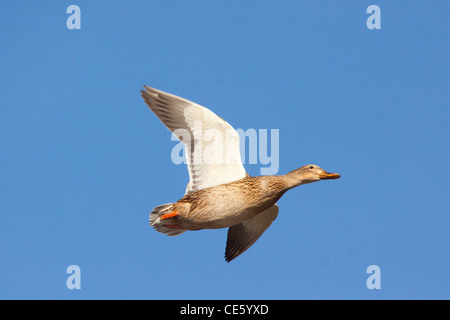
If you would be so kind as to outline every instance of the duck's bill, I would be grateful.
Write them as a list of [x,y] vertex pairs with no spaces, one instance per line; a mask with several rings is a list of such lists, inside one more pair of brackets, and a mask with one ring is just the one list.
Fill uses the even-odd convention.
[[320,179],[339,179],[341,177],[340,174],[336,173],[333,173],[326,172],[319,174]]

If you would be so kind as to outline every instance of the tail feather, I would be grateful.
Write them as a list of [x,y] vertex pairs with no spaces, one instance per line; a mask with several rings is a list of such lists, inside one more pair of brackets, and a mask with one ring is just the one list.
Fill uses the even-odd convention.
[[169,236],[175,236],[180,234],[186,231],[187,230],[181,229],[170,228],[165,226],[166,222],[165,221],[160,219],[162,215],[169,213],[172,209],[173,203],[169,203],[167,204],[163,204],[158,206],[154,208],[150,214],[150,216],[149,221],[151,226],[153,226],[156,231],[167,234]]

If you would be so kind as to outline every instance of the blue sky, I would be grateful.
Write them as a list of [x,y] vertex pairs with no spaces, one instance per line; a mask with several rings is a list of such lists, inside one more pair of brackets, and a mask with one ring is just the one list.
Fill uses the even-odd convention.
[[[27,1],[3,3],[0,24],[0,164],[0,299],[450,299],[449,166],[449,1],[190,1]],[[148,212],[156,205],[175,201],[183,195],[188,179],[186,167],[173,165],[169,155],[176,142],[170,141],[170,133],[142,101],[139,91],[144,84],[181,96],[208,107],[236,128],[279,129],[281,175],[310,162],[342,175],[342,179],[306,185],[289,191],[279,202],[279,217],[253,247],[228,265],[223,259],[227,230],[189,232],[170,238],[158,233],[148,226]],[[81,290],[66,289],[66,267],[77,264],[81,270]],[[81,30],[68,30],[66,8],[73,3],[81,8]],[[368,30],[366,8],[373,3],[381,8],[381,30]],[[366,268],[377,264],[381,270],[381,290],[368,290]],[[249,174],[258,176],[261,164],[245,165]]]

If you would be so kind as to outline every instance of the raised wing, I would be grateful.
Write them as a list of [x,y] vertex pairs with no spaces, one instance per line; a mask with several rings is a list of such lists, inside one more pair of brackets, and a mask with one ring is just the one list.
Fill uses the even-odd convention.
[[226,261],[229,262],[244,252],[259,239],[259,238],[277,217],[279,209],[278,205],[276,204],[262,212],[253,218],[233,226],[229,228],[227,238],[225,257]]
[[186,194],[199,190],[235,181],[245,177],[246,173],[241,160],[239,144],[239,136],[232,126],[208,109],[190,101],[144,85],[145,90],[141,90],[143,99],[162,122],[185,146],[190,181],[186,189]]

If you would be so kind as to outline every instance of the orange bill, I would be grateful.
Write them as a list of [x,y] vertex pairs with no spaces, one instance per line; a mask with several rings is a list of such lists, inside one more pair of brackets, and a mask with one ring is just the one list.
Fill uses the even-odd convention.
[[337,179],[341,177],[340,174],[336,173],[331,173],[324,171],[323,173],[319,174],[320,179]]

